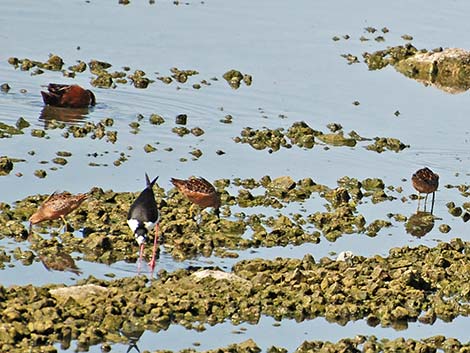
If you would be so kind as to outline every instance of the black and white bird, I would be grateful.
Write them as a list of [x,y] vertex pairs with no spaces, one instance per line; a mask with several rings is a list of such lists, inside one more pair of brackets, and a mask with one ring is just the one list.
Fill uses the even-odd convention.
[[159,221],[160,215],[155,198],[153,190],[153,187],[158,178],[158,176],[151,182],[147,174],[145,174],[147,186],[140,194],[131,206],[128,213],[127,222],[134,234],[137,242],[140,247],[139,254],[138,272],[140,273],[140,266],[142,261],[143,251],[149,235],[155,228],[153,252],[152,253],[152,258],[149,263],[152,273],[155,267],[156,252],[158,241]]

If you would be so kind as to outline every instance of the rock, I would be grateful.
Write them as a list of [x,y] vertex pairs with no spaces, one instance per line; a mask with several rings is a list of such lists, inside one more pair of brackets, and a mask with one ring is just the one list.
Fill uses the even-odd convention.
[[50,294],[56,298],[56,299],[65,301],[69,298],[73,298],[77,302],[83,301],[87,298],[91,296],[104,295],[109,290],[105,287],[93,284],[85,284],[87,285],[82,285],[66,287],[58,288],[50,290]]

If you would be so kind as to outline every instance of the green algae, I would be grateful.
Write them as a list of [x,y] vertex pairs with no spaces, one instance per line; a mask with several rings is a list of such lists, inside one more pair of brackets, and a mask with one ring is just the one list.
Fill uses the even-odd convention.
[[[44,70],[55,71],[61,71],[64,77],[73,78],[88,71],[93,75],[90,81],[91,86],[106,89],[115,88],[119,85],[125,85],[130,82],[136,89],[146,89],[156,81],[148,77],[144,71],[140,69],[135,69],[132,74],[130,66],[125,66],[122,71],[111,71],[112,64],[104,61],[93,59],[88,62],[78,59],[75,64],[71,65],[64,69],[65,64],[63,60],[60,56],[51,53],[49,57],[46,61],[34,60],[27,58],[20,59],[16,57],[11,57],[6,61],[16,69],[31,72],[31,75],[39,75],[44,73]],[[166,84],[170,84],[175,81],[179,84],[191,84],[193,89],[200,89],[204,86],[211,86],[210,80],[217,81],[219,78],[204,79],[197,83],[190,83],[190,78],[199,74],[198,70],[188,69],[183,70],[172,66],[170,76],[157,76],[156,79]],[[248,74],[244,74],[237,70],[230,70],[222,75],[233,89],[239,88],[242,82],[247,86],[251,86],[253,79],[252,75]],[[7,92],[6,86],[2,86],[5,88],[2,92]]]
[[[248,212],[235,214],[235,219],[218,218],[211,212],[191,212],[194,208],[186,197],[172,189],[166,192],[161,187],[155,191],[162,216],[159,229],[165,236],[164,248],[176,259],[185,259],[197,256],[210,256],[215,253],[230,255],[231,251],[259,247],[286,246],[290,244],[318,243],[322,236],[332,242],[345,235],[354,233],[375,236],[382,228],[391,226],[387,220],[373,220],[369,222],[357,209],[358,204],[367,200],[374,202],[384,202],[392,199],[384,193],[385,185],[381,179],[367,179],[362,182],[345,176],[338,181],[339,187],[333,188],[315,183],[310,177],[295,181],[287,175],[274,178],[265,176],[259,180],[251,179],[235,179],[232,186],[238,186],[238,193],[231,195],[226,189],[232,183],[226,179],[214,181],[222,200],[221,212],[224,217],[231,216],[231,207],[236,205]],[[61,236],[65,253],[77,252],[82,253],[87,261],[110,263],[123,260],[136,262],[136,245],[126,223],[127,212],[136,194],[129,192],[104,191],[94,187],[87,202],[75,212],[67,216],[71,229],[81,229],[87,238],[73,238],[65,233]],[[26,229],[20,223],[26,221],[48,195],[39,195],[17,201],[14,208],[6,204],[0,219],[0,225],[7,225],[5,236],[22,238]],[[269,216],[253,212],[257,206],[280,211],[292,202],[303,202],[312,198],[320,198],[325,200],[325,209],[309,215],[295,214],[285,215],[281,213]],[[35,232],[46,232],[48,227],[59,228],[61,221],[57,220],[34,226]],[[51,246],[45,240],[37,239],[38,248]],[[114,165],[119,165],[128,159],[123,155]],[[114,238],[112,246],[108,246],[110,236]],[[193,155],[198,158],[199,152],[195,150]],[[247,229],[251,235],[246,237]]]
[[181,137],[182,137],[189,134],[190,132],[190,130],[188,128],[184,127],[174,127],[173,129],[172,127],[172,132],[176,134]]
[[[470,87],[470,82],[468,73],[470,72],[470,52],[459,48],[449,48],[445,49],[439,48],[432,50],[423,49],[419,50],[410,44],[400,46],[390,47],[384,50],[380,50],[373,53],[364,53],[363,56],[370,70],[378,70],[391,65],[399,72],[407,77],[422,83],[426,86],[430,85],[449,93],[455,94],[467,91]],[[412,40],[411,36],[403,35],[404,40]]]
[[[459,315],[466,316],[470,314],[468,285],[462,285],[461,279],[468,271],[470,243],[455,239],[448,243],[439,243],[434,249],[425,246],[392,248],[387,257],[375,256],[368,258],[354,256],[348,261],[335,261],[324,257],[317,262],[310,254],[301,259],[243,260],[234,265],[232,272],[228,273],[215,269],[202,271],[196,268],[172,272],[160,271],[158,279],[151,282],[143,276],[113,280],[97,280],[92,277],[78,282],[77,286],[66,287],[55,285],[36,287],[30,286],[0,287],[0,306],[3,350],[12,345],[22,347],[34,337],[43,345],[51,345],[62,340],[64,330],[71,330],[71,339],[90,345],[106,342],[123,342],[124,338],[116,334],[120,328],[130,325],[157,332],[177,323],[189,328],[197,328],[200,323],[216,324],[229,320],[236,325],[243,322],[257,323],[263,314],[278,320],[293,319],[301,321],[324,316],[328,321],[344,324],[351,320],[366,319],[371,323],[375,321],[384,326],[403,327],[407,322],[421,319],[423,323],[427,321],[424,315],[434,311],[435,317],[448,322]],[[447,342],[441,348],[455,341],[434,338],[426,342]]]
[[27,58],[19,59],[15,57],[11,57],[8,59],[8,63],[16,68],[20,68],[23,71],[28,71],[33,68],[44,69],[52,71],[60,71],[64,63],[60,56],[54,54],[50,54],[48,60],[44,62],[38,61],[34,61]]
[[0,122],[0,138],[10,138],[14,136],[15,135],[19,135],[23,134],[23,133],[22,129],[26,127],[25,124],[29,124],[23,118],[19,118],[16,124],[16,127],[7,124],[2,122]]
[[224,118],[219,120],[221,123],[227,124],[231,124],[233,121],[233,116],[231,115],[226,115]]
[[155,152],[157,149],[153,146],[150,144],[146,144],[144,147],[144,151],[147,153]]
[[13,169],[14,165],[13,160],[10,158],[6,156],[1,156],[0,159],[0,176],[8,175]]
[[173,73],[172,74],[171,77],[180,83],[185,83],[188,79],[188,77],[192,76],[197,75],[200,73],[195,70],[181,70],[175,67],[174,67],[169,70]]
[[87,68],[87,64],[83,61],[79,60],[77,64],[70,66],[68,69],[74,72],[80,72],[78,73],[84,72]]
[[186,125],[187,123],[188,116],[185,114],[178,114],[175,118],[175,123],[181,125]]
[[57,157],[53,159],[52,158],[52,162],[56,164],[62,165],[62,166],[67,164],[68,162],[65,158],[59,157]]
[[9,92],[11,88],[8,83],[4,83],[0,85],[0,91],[4,93],[8,93]]
[[444,234],[449,232],[451,229],[451,227],[449,225],[445,224],[441,224],[439,227],[439,231]]
[[[419,340],[399,338],[393,339],[379,339],[374,336],[368,336],[358,335],[353,338],[344,338],[336,342],[313,340],[306,339],[294,352],[299,353],[326,352],[354,352],[381,353],[392,352],[415,353],[429,353],[439,351],[444,353],[463,352],[467,352],[470,348],[470,343],[462,343],[456,339],[439,335]],[[240,343],[201,352],[203,353],[258,353],[262,351],[253,339],[249,339]],[[288,353],[287,349],[281,347],[271,346],[265,351],[268,353]],[[199,352],[193,348],[182,349],[179,353],[194,353]],[[172,351],[166,350],[158,350],[153,353],[172,353]]]
[[47,172],[46,171],[42,169],[37,169],[39,170],[35,170],[34,173],[35,176],[42,179],[43,177],[44,179],[47,175]]
[[[368,323],[402,328],[409,321],[432,323],[434,319],[450,320],[458,315],[468,315],[468,288],[460,288],[457,281],[464,274],[468,244],[458,239],[448,244],[439,244],[434,250],[424,247],[391,249],[389,258],[353,256],[342,264],[327,258],[316,261],[310,256],[298,261],[284,260],[239,262],[232,273],[242,279],[234,286],[232,279],[201,279],[195,284],[187,278],[193,275],[194,270],[169,274],[161,272],[157,291],[162,294],[155,303],[135,282],[91,281],[84,284],[94,284],[107,289],[105,300],[98,292],[95,301],[86,298],[84,304],[74,298],[63,301],[54,296],[45,297],[50,303],[44,311],[60,311],[56,316],[44,316],[41,310],[27,317],[28,324],[18,323],[23,312],[32,309],[14,306],[15,310],[7,310],[4,318],[12,335],[6,334],[3,349],[35,340],[42,346],[74,338],[82,348],[103,342],[120,342],[121,338],[116,334],[130,315],[139,315],[132,318],[146,329],[157,331],[177,322],[192,329],[205,322],[212,324],[229,320],[236,324],[243,322],[256,323],[263,314],[277,319],[292,318],[299,321],[321,316],[332,322],[344,324],[351,320],[366,319]],[[310,198],[321,198],[326,201],[325,210],[305,217],[301,214],[266,216],[262,214],[238,214],[236,220],[218,219],[210,212],[202,211],[199,223],[189,215],[190,203],[179,193],[156,188],[157,200],[162,211],[161,230],[165,237],[164,248],[177,260],[197,256],[237,256],[232,250],[319,242],[322,236],[331,241],[346,234],[354,233],[375,236],[382,229],[391,225],[388,220],[375,220],[368,223],[356,206],[365,200],[383,202],[392,199],[386,194],[399,189],[386,186],[381,179],[368,178],[361,181],[348,177],[341,178],[336,189],[318,183],[309,178],[295,180],[288,176],[271,177],[265,176],[259,180],[251,179],[220,180],[215,182],[223,201],[222,214],[230,214],[231,205],[247,208],[262,206],[280,210],[291,202],[301,202]],[[45,240],[35,236],[30,251],[16,250],[14,256],[26,265],[40,261],[50,270],[79,272],[70,262],[72,252],[82,253],[84,260],[110,264],[121,260],[134,262],[138,259],[134,239],[125,222],[128,209],[137,193],[121,193],[94,188],[89,202],[68,217],[73,229],[83,227],[84,238],[74,237],[68,230],[58,238]],[[6,236],[22,238],[27,232],[22,224],[44,199],[45,195],[18,201],[14,208],[4,205],[0,218]],[[86,308],[101,306],[114,313],[100,321]],[[142,306],[130,307],[128,295],[139,300]],[[238,186],[238,195],[230,195],[225,189],[229,186]],[[342,130],[341,126],[334,124],[327,127],[334,133]],[[467,205],[459,207],[449,203],[449,209],[460,208],[460,217]],[[170,297],[182,298],[180,302],[167,303]],[[207,298],[214,291],[224,298]],[[11,260],[0,256],[3,266]],[[182,292],[171,287],[165,288],[166,284],[182,288]],[[55,221],[48,224],[56,228],[61,222]],[[252,236],[246,237],[246,229],[251,229]],[[34,231],[47,229],[40,224]],[[315,136],[305,125],[300,125],[305,129]],[[26,329],[16,330],[22,324]],[[314,230],[305,225],[315,225]],[[65,319],[67,326],[60,326]]]
[[200,158],[203,154],[203,152],[199,149],[195,149],[191,151],[190,154],[194,156],[196,159]]
[[[236,143],[245,143],[257,150],[262,150],[267,149],[270,153],[281,150],[281,147],[290,148],[295,145],[301,148],[310,149],[321,142],[329,147],[354,147],[360,142],[371,140],[360,136],[354,131],[349,132],[349,137],[345,137],[340,124],[329,124],[329,126],[334,126],[332,132],[328,133],[312,129],[307,123],[302,121],[293,123],[285,133],[283,128],[271,129],[266,128],[262,129],[255,129],[248,127],[244,128],[239,135],[233,139]],[[363,147],[368,150],[375,151],[379,153],[388,150],[399,152],[410,146],[395,138],[374,137],[375,143]]]
[[150,115],[149,120],[150,124],[155,125],[160,125],[164,123],[165,121],[163,117],[155,113]]
[[273,130],[269,129],[259,130],[254,130],[248,127],[244,129],[241,133],[241,137],[234,138],[234,142],[247,143],[253,148],[257,150],[263,150],[269,148],[269,152],[278,151],[282,145],[282,147],[290,148],[291,145],[287,143],[287,141],[283,133],[283,129],[281,128]]
[[331,133],[327,134],[319,134],[317,137],[319,140],[331,146],[343,146],[354,147],[356,144],[356,140],[352,138],[345,138],[342,133]]
[[199,127],[195,127],[190,130],[191,134],[193,134],[193,135],[198,137],[204,134],[206,132],[201,128]]
[[22,117],[20,117],[15,124],[18,129],[21,130],[26,128],[30,126],[30,123]]
[[31,132],[31,136],[41,138],[46,136],[46,132],[44,130],[40,129],[32,129]]
[[412,44],[407,44],[403,46],[399,46],[391,47],[385,50],[377,51],[373,53],[364,53],[363,56],[365,62],[368,66],[369,70],[375,70],[382,69],[389,65],[394,65],[414,55],[419,52]]
[[250,86],[252,83],[252,76],[248,74],[243,74],[239,71],[233,69],[228,71],[223,74],[223,78],[227,81],[231,88],[235,89],[239,88],[242,81],[244,82],[246,86]]
[[99,73],[100,71],[107,70],[107,69],[112,67],[112,65],[111,64],[106,62],[93,59],[88,64],[89,67],[91,72],[94,73]]
[[394,138],[375,137],[374,140],[376,141],[372,144],[368,145],[365,147],[367,150],[371,150],[380,153],[384,152],[386,150],[390,150],[398,153],[406,148],[409,148],[410,146],[405,144],[398,139]]
[[341,56],[346,59],[349,65],[355,64],[360,62],[357,56],[354,55],[350,53],[346,54],[342,54]]
[[150,83],[154,82],[154,81],[144,76],[146,75],[144,71],[140,70],[136,70],[133,74],[127,76],[133,83],[134,87],[138,88],[143,89],[147,88]]

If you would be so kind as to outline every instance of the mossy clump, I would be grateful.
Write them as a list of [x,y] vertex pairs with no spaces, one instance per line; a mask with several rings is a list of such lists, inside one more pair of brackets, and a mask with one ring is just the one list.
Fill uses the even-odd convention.
[[147,153],[155,152],[157,149],[153,146],[150,144],[146,144],[144,147],[144,151]]
[[163,117],[157,114],[151,114],[149,118],[149,122],[153,125],[160,125],[164,123],[165,121]]
[[181,70],[175,67],[174,67],[169,70],[173,73],[172,74],[171,77],[180,83],[185,83],[188,79],[188,77],[192,76],[197,75],[200,73],[195,70]]
[[248,127],[243,129],[241,133],[241,137],[236,137],[233,141],[243,143],[248,143],[252,147],[257,150],[263,150],[269,148],[270,152],[277,151],[282,147],[290,148],[291,146],[287,141],[283,132],[282,128],[272,130],[270,129],[256,130]]
[[[328,147],[355,147],[357,143],[370,140],[360,136],[357,132],[353,131],[348,133],[349,137],[345,136],[341,125],[332,123],[327,126],[331,132],[323,132],[312,128],[303,121],[293,123],[285,133],[283,128],[273,129],[254,129],[248,126],[242,130],[240,136],[233,139],[237,143],[247,143],[255,149],[260,150],[268,149],[270,153],[277,151],[282,147],[291,149],[293,145],[303,148],[312,149],[316,144],[323,143]],[[379,152],[387,150],[392,150],[398,152],[410,146],[404,144],[396,138],[383,138],[375,137],[375,143],[364,147],[367,149]]]
[[188,128],[184,127],[174,127],[172,130],[172,132],[176,134],[181,137],[182,137],[190,133],[190,130]]
[[36,74],[42,73],[42,69],[53,71],[60,71],[64,63],[61,57],[54,54],[50,54],[48,60],[44,62],[33,60],[27,58],[21,59],[14,57],[10,57],[8,60],[9,64],[14,66],[15,68],[19,68],[24,71],[28,71],[31,69],[36,67],[37,69],[35,73]]
[[26,127],[23,122],[27,123],[23,118],[19,118],[17,122],[16,126],[9,125],[5,123],[1,122],[0,123],[0,138],[10,138],[14,136],[14,135],[18,135],[23,134],[22,128]]
[[385,67],[390,64],[394,65],[416,54],[418,51],[412,44],[407,44],[403,46],[399,46],[391,47],[385,50],[377,51],[373,53],[364,53],[363,55],[365,62],[368,66],[369,70],[376,70],[381,69]]
[[4,93],[8,93],[9,92],[11,88],[8,83],[4,83],[0,85],[0,91]]
[[365,148],[368,150],[374,151],[380,153],[384,152],[386,150],[394,151],[395,152],[399,152],[405,149],[410,147],[410,145],[406,145],[398,139],[394,138],[374,137],[375,142],[374,143],[366,146]]
[[242,74],[240,71],[232,69],[223,74],[223,77],[227,82],[233,89],[237,89],[239,88],[242,81],[249,87],[252,83],[252,76],[248,74]]
[[42,169],[37,169],[39,170],[35,170],[34,173],[35,176],[41,179],[45,178],[47,176],[47,172],[46,171]]
[[17,128],[21,130],[29,127],[30,125],[30,123],[22,117],[20,117],[15,124]]
[[0,176],[7,175],[13,170],[14,165],[13,160],[6,156],[1,156],[0,159]]
[[135,72],[134,73],[127,76],[133,83],[134,87],[138,88],[143,89],[147,88],[150,83],[155,82],[144,75],[146,75],[144,71],[140,70],[135,70]]

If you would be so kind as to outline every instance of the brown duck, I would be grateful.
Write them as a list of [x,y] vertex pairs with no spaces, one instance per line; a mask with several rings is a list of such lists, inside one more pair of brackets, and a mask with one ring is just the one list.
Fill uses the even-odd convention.
[[83,108],[96,105],[96,100],[95,96],[91,90],[87,90],[83,88],[78,85],[74,85],[58,84],[50,83],[47,87],[47,92],[41,90],[41,94],[44,102],[47,105],[59,107]]

